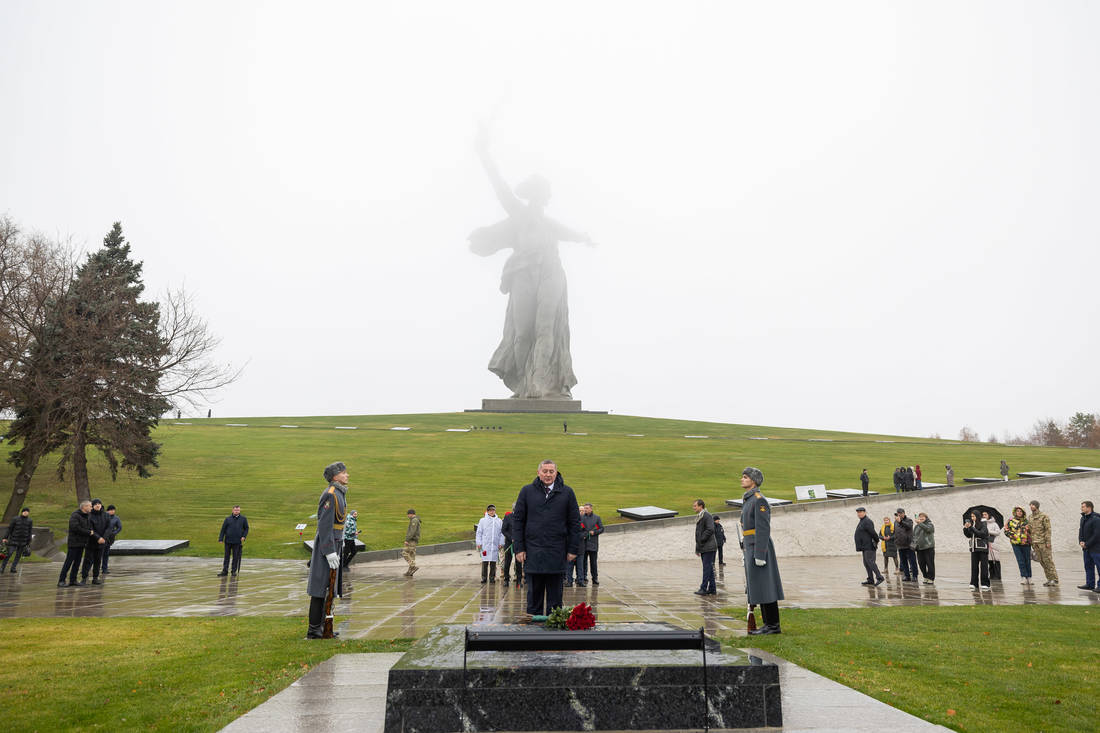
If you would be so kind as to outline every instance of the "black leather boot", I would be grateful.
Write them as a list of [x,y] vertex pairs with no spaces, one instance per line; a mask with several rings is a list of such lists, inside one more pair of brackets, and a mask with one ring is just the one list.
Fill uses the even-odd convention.
[[306,639],[319,639],[323,638],[323,625],[315,625],[309,624],[307,632]]

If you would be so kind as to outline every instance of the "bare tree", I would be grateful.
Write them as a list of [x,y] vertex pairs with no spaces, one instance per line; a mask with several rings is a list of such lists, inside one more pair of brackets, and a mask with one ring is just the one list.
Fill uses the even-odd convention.
[[959,440],[963,442],[978,442],[980,438],[977,432],[967,426],[965,426],[959,430]]
[[195,408],[202,398],[232,383],[239,377],[243,368],[234,369],[230,364],[220,364],[213,361],[213,354],[221,340],[210,332],[208,325],[195,311],[192,299],[182,290],[168,291],[161,303],[160,336],[169,349],[158,365],[158,392],[177,409],[183,402]]
[[31,480],[42,457],[58,446],[57,429],[64,421],[64,406],[55,396],[56,386],[49,377],[49,366],[55,357],[49,352],[51,312],[65,296],[75,271],[74,253],[69,245],[38,234],[24,235],[8,216],[0,219],[0,409],[14,413],[15,419],[8,429],[7,437],[21,444],[8,458],[19,469],[15,477],[12,494],[3,515],[4,523],[15,517],[25,501]]

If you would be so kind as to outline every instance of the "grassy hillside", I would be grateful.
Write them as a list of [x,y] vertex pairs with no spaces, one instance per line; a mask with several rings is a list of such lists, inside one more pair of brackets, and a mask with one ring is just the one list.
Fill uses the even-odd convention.
[[[696,496],[716,505],[741,493],[736,479],[748,463],[764,470],[768,495],[792,498],[795,484],[824,483],[831,488],[857,487],[860,469],[868,467],[874,488],[892,491],[891,476],[895,465],[921,463],[928,481],[942,480],[944,463],[954,464],[957,479],[971,475],[996,475],[1002,457],[1016,470],[1063,470],[1067,465],[1100,463],[1098,451],[971,444],[883,436],[606,415],[568,416],[570,435],[562,434],[562,415],[453,414],[188,420],[189,425],[166,421],[156,434],[164,449],[156,476],[145,481],[124,473],[113,483],[100,460],[92,465],[93,495],[118,506],[126,538],[187,538],[193,555],[221,554],[216,533],[234,503],[240,503],[253,528],[246,552],[252,556],[295,557],[303,555],[295,527],[315,512],[325,464],[342,459],[350,468],[350,507],[359,509],[363,541],[371,548],[398,547],[403,539],[406,508],[416,507],[424,522],[422,543],[468,538],[486,503],[509,506],[520,486],[532,480],[540,459],[553,458],[582,501],[591,501],[607,521],[616,521],[616,507],[654,504],[687,513]],[[75,502],[70,478],[59,482],[51,469],[54,461],[43,461],[27,502],[37,523],[62,528]],[[0,488],[8,495],[15,469],[6,463],[0,466]],[[305,535],[311,538],[315,529],[311,521]],[[447,432],[470,427],[497,428]]]

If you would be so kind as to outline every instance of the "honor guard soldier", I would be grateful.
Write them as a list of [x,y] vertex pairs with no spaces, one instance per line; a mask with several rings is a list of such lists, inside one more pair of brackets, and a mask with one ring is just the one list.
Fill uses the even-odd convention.
[[771,508],[759,489],[763,481],[763,474],[758,468],[746,467],[741,475],[741,485],[744,490],[741,521],[744,546],[744,562],[748,600],[750,605],[760,605],[763,621],[763,626],[749,634],[781,634],[779,619],[778,601],[784,598],[774,547],[771,538]]
[[324,469],[324,478],[330,484],[320,496],[317,514],[317,530],[311,555],[310,570],[307,582],[307,593],[310,597],[309,620],[307,639],[322,639],[324,623],[324,606],[330,583],[330,571],[336,571],[337,577],[333,592],[341,596],[339,570],[341,563],[340,550],[343,546],[344,524],[347,512],[346,496],[348,477],[347,468],[343,462],[334,462]]

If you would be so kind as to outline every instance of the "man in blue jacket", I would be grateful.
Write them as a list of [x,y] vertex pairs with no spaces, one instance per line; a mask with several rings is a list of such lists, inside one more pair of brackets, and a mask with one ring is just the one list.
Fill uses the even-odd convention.
[[527,614],[542,615],[562,605],[563,579],[568,564],[577,558],[580,542],[580,520],[579,507],[573,489],[566,485],[553,460],[545,460],[539,465],[537,478],[520,490],[513,513],[513,537],[516,560],[523,564],[527,581]]
[[218,541],[224,545],[223,569],[217,576],[222,577],[230,574],[230,560],[232,556],[232,565],[231,572],[233,576],[238,575],[243,551],[243,542],[248,535],[249,529],[247,518],[241,512],[240,505],[235,505],[232,509],[232,514],[226,517],[221,528]]

